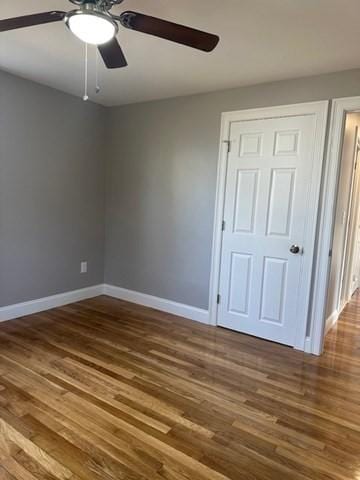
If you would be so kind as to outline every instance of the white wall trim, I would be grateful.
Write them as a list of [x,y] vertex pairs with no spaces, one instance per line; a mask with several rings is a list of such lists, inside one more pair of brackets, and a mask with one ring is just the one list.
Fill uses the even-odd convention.
[[1,322],[44,311],[54,308],[77,302],[83,300],[101,295],[104,293],[104,287],[102,284],[81,289],[63,293],[38,299],[7,306],[0,307],[0,322]]
[[[219,290],[220,269],[222,245],[222,224],[225,199],[225,191],[228,154],[226,143],[229,139],[231,124],[234,121],[274,118],[298,115],[316,115],[316,136],[314,156],[314,178],[320,178],[324,157],[324,150],[329,102],[323,101],[256,109],[228,112],[222,114],[218,168],[214,226],[209,299],[209,321],[211,325],[216,325],[218,312],[217,297]],[[312,324],[318,311],[313,307],[309,314],[309,319],[305,318],[303,323],[298,326],[296,335],[295,348],[305,351],[308,347],[310,353],[319,353],[313,349],[313,339],[306,336],[308,319]],[[317,205],[320,194],[320,182],[316,185],[313,183],[311,193],[313,207],[312,213],[313,217],[309,222],[310,227],[307,233],[308,254],[313,254],[317,220]],[[310,297],[310,289],[306,288],[306,295]],[[315,285],[318,279],[315,274]]]
[[184,304],[138,292],[111,285],[105,284],[104,287],[104,294],[118,299],[134,303],[162,311],[168,313],[176,315],[205,324],[209,324],[209,312],[206,310]]
[[107,295],[119,299],[162,311],[168,313],[176,315],[205,324],[209,324],[209,314],[207,310],[161,298],[107,284],[100,284],[94,286],[29,301],[2,307],[0,307],[0,322],[2,322],[37,313],[102,295]]
[[319,229],[316,256],[317,260],[315,270],[315,278],[313,291],[316,301],[313,302],[312,321],[310,334],[311,342],[311,352],[318,355],[323,352],[327,295],[331,260],[329,253],[332,247],[334,228],[335,210],[338,188],[338,181],[340,169],[344,127],[346,114],[352,112],[360,110],[360,97],[350,97],[333,100],[329,132],[328,152],[327,153],[323,177],[323,182],[321,202],[321,206],[319,214]]
[[307,353],[312,354],[311,347],[311,341],[310,337],[307,336],[305,340],[304,352]]
[[337,322],[339,317],[339,313],[338,310],[336,310],[326,319],[325,326],[324,336],[326,336],[329,331],[334,327]]

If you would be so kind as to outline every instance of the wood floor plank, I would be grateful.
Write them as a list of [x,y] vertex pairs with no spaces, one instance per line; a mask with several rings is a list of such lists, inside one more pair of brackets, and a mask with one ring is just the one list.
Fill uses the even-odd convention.
[[327,336],[324,356],[317,358],[282,346],[218,328],[210,327],[147,308],[103,296],[0,324],[0,480],[324,480],[359,480],[360,473],[360,292],[345,309],[337,326]]

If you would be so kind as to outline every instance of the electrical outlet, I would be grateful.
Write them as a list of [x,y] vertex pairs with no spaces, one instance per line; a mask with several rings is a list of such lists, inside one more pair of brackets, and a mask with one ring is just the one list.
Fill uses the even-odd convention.
[[87,273],[88,269],[88,265],[87,261],[83,261],[82,263],[81,261],[80,272],[82,274],[83,274]]

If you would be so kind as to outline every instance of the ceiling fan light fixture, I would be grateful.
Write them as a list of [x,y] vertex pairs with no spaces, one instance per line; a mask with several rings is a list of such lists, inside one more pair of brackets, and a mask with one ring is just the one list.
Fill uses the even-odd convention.
[[85,43],[97,45],[105,44],[115,37],[118,32],[118,25],[109,15],[95,10],[76,10],[66,15],[65,19],[65,23],[72,33]]

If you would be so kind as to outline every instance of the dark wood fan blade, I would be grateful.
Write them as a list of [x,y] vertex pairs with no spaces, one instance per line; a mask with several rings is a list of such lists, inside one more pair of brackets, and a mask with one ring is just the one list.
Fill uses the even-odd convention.
[[107,43],[99,46],[98,45],[98,49],[102,57],[107,68],[112,69],[124,67],[128,65],[124,54],[116,38],[114,38]]
[[44,24],[60,21],[64,19],[66,13],[61,11],[51,11],[42,13],[23,16],[0,20],[0,32],[29,27]]
[[120,19],[123,26],[143,33],[149,34],[171,41],[194,48],[207,52],[210,52],[214,50],[220,40],[218,36],[201,31],[157,18],[130,11],[127,11],[121,14]]

